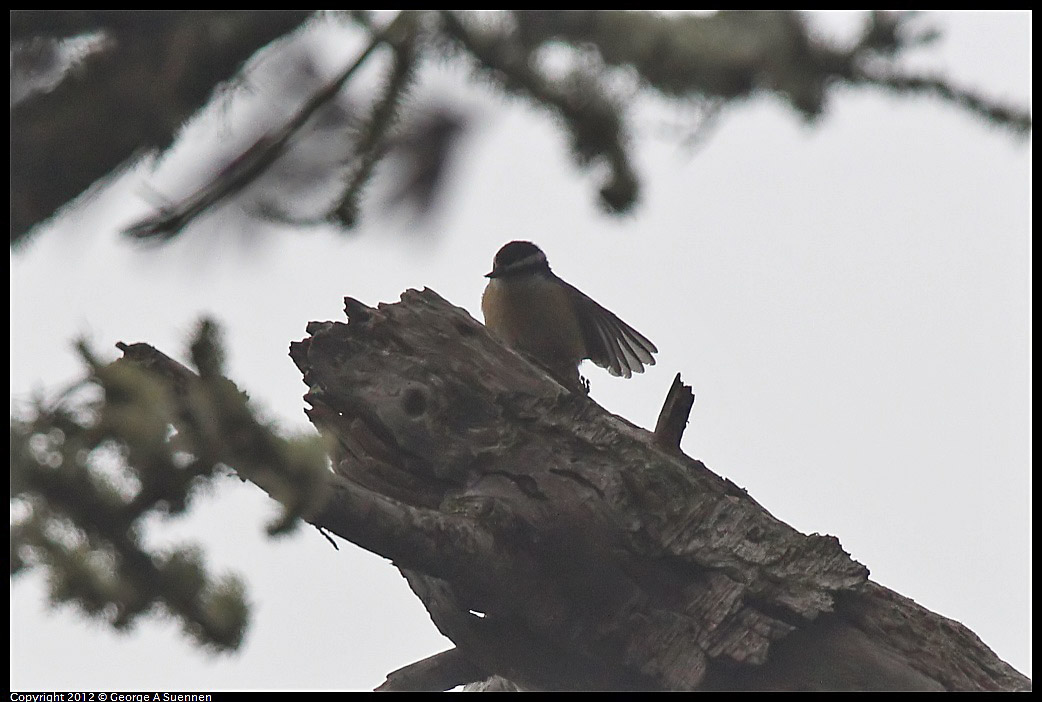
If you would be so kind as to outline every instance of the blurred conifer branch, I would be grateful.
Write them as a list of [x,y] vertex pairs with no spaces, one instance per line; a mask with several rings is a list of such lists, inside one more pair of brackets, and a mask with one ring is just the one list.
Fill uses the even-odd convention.
[[[633,164],[634,141],[629,126],[635,101],[641,94],[711,106],[715,117],[737,101],[767,95],[782,99],[807,120],[821,117],[839,86],[871,87],[905,95],[931,95],[1020,135],[1031,132],[1030,109],[997,101],[944,75],[917,73],[901,67],[905,54],[938,38],[940,31],[923,25],[919,12],[867,12],[861,34],[844,45],[820,36],[804,13],[784,11],[723,11],[710,14],[663,14],[645,11],[504,11],[496,13],[417,10],[400,12],[387,22],[366,11],[339,12],[306,22],[312,13],[17,11],[12,14],[12,90],[36,73],[54,72],[56,42],[83,35],[103,37],[56,85],[31,92],[12,105],[12,243],[136,154],[167,151],[185,121],[229,87],[249,82],[242,69],[247,59],[278,39],[333,17],[364,33],[359,56],[336,77],[293,87],[310,91],[301,108],[278,126],[250,140],[246,148],[186,196],[164,205],[127,230],[132,236],[167,240],[217,205],[239,198],[275,165],[289,160],[293,141],[311,138],[307,126],[322,120],[320,111],[353,83],[358,69],[382,54],[374,69],[381,77],[374,98],[325,135],[343,154],[330,164],[315,162],[336,192],[317,212],[305,217],[280,204],[278,193],[251,210],[294,225],[330,221],[349,228],[359,220],[363,198],[381,162],[392,159],[401,166],[398,191],[384,201],[389,208],[409,203],[422,214],[431,208],[462,134],[474,121],[444,101],[423,108],[406,99],[425,61],[474,66],[478,77],[498,92],[518,96],[555,117],[568,138],[573,159],[582,168],[601,174],[600,201],[608,212],[630,212],[639,200],[640,178]],[[310,183],[303,173],[277,172],[287,187]],[[379,46],[391,48],[385,61]]]
[[144,344],[120,345],[126,357],[104,364],[82,343],[78,346],[87,369],[87,377],[55,402],[38,401],[31,413],[11,420],[11,574],[39,567],[46,571],[54,603],[73,602],[84,612],[123,630],[158,606],[180,620],[185,630],[202,643],[225,651],[239,646],[249,618],[244,584],[236,577],[210,575],[200,547],[188,545],[156,550],[145,545],[146,528],[156,529],[155,518],[174,518],[188,511],[194,496],[227,473],[227,465],[263,487],[283,504],[283,514],[268,528],[272,534],[292,529],[298,517],[322,502],[327,466],[325,444],[316,437],[285,439],[256,417],[245,396],[222,373],[222,352],[213,323],[202,322],[191,347],[196,373]]

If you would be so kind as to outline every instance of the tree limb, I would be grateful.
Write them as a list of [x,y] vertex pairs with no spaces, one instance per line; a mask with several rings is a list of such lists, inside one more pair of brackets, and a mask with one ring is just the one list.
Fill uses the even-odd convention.
[[362,502],[328,503],[312,521],[395,560],[439,627],[472,665],[530,689],[1013,689],[1031,685],[965,629],[868,580],[866,568],[849,558],[834,537],[800,534],[768,513],[742,490],[681,453],[659,449],[654,436],[606,412],[582,394],[569,393],[521,357],[497,343],[469,314],[427,290],[406,292],[399,303],[370,308],[348,299],[349,323],[312,323],[309,338],[292,345],[291,355],[304,375],[315,426],[338,442],[335,469]]
[[[399,303],[371,308],[347,297],[348,323],[310,323],[308,339],[292,344],[290,355],[304,374],[311,421],[336,444],[327,489],[295,503],[293,514],[395,561],[441,631],[456,643],[456,652],[404,670],[389,687],[455,685],[464,677],[500,676],[485,684],[530,689],[793,690],[1030,690],[1031,682],[1002,661],[963,625],[934,614],[867,578],[867,569],[849,558],[834,537],[800,534],[768,513],[744,491],[676,450],[660,448],[658,437],[606,412],[581,393],[570,393],[527,360],[499,344],[465,312],[427,290],[406,292]],[[281,500],[287,496],[274,476],[252,462],[272,463],[276,448],[254,448],[256,432],[222,415],[221,400],[212,415],[229,445],[209,451]],[[200,382],[222,384],[201,341],[192,348],[199,376],[145,344],[121,346],[129,360],[159,373],[187,400]]]
[[485,677],[485,673],[475,666],[456,648],[452,648],[387,674],[387,680],[374,691],[380,692],[413,691],[443,691]]

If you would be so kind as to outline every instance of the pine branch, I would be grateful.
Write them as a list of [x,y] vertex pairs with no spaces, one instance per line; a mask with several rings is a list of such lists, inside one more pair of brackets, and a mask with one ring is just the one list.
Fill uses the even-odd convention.
[[11,240],[13,245],[63,205],[81,195],[97,181],[114,173],[135,154],[167,148],[186,119],[204,105],[221,83],[232,79],[255,52],[280,36],[297,29],[310,15],[310,11],[252,11],[132,12],[96,13],[92,11],[41,11],[11,16],[25,34],[40,32],[49,35],[77,32],[81,28],[102,28],[111,39],[104,50],[91,54],[75,72],[51,91],[23,100],[11,110]]
[[406,14],[400,14],[386,29],[376,34],[351,64],[319,90],[284,124],[261,137],[223,169],[210,181],[179,202],[162,208],[157,212],[127,227],[123,232],[135,238],[167,240],[173,237],[202,213],[229,198],[253,182],[283,155],[291,140],[316,112],[333,98],[381,44],[398,31]]
[[[37,567],[47,571],[53,601],[74,603],[84,612],[123,630],[158,607],[173,615],[200,644],[226,650],[239,646],[249,620],[244,584],[237,578],[211,576],[199,547],[187,544],[157,552],[144,543],[145,524],[186,512],[199,488],[225,477],[229,464],[284,504],[283,515],[268,528],[272,534],[290,529],[299,517],[325,502],[326,446],[314,437],[290,440],[278,436],[256,418],[243,394],[222,374],[220,349],[213,324],[203,323],[191,348],[196,373],[146,344],[119,344],[125,358],[106,365],[81,345],[81,352],[91,374],[68,395],[49,405],[41,403],[31,418],[14,418],[11,423],[13,516],[11,548],[12,574]],[[91,390],[100,391],[101,398],[91,399]]]
[[589,74],[575,71],[567,82],[555,81],[537,71],[528,49],[511,33],[478,27],[464,21],[454,11],[440,11],[445,33],[476,60],[481,69],[490,74],[506,92],[520,94],[530,99],[535,106],[552,111],[561,117],[572,138],[572,153],[578,164],[586,168],[602,163],[608,167],[609,174],[600,190],[601,202],[608,211],[620,213],[630,210],[637,201],[639,186],[628,152],[627,143],[626,113]]
[[906,73],[894,69],[871,66],[865,66],[858,70],[854,80],[899,94],[932,95],[962,108],[986,122],[1000,127],[1004,127],[1021,136],[1028,136],[1032,129],[1032,117],[1030,111],[1016,106],[1001,103],[985,96],[974,90],[957,86],[944,76]]
[[419,58],[417,49],[419,21],[413,18],[403,30],[402,35],[391,43],[394,53],[393,63],[382,94],[373,105],[369,117],[362,125],[350,161],[351,171],[339,203],[331,213],[331,218],[349,228],[357,222],[360,193],[371,178],[376,165],[389,148],[388,135],[397,120],[403,98],[414,77]]

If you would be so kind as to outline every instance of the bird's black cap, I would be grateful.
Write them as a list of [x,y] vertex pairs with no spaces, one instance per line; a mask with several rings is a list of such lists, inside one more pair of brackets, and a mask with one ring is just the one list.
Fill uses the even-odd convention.
[[530,272],[548,267],[545,255],[535,244],[527,241],[511,241],[503,246],[494,257],[493,268],[485,277],[493,278]]

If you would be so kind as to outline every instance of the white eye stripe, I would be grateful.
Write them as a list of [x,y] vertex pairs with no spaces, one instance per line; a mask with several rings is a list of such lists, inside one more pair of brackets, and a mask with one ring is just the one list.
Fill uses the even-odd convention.
[[513,262],[509,263],[501,268],[505,271],[519,270],[530,267],[536,267],[544,265],[547,260],[544,254],[540,252],[535,253]]

